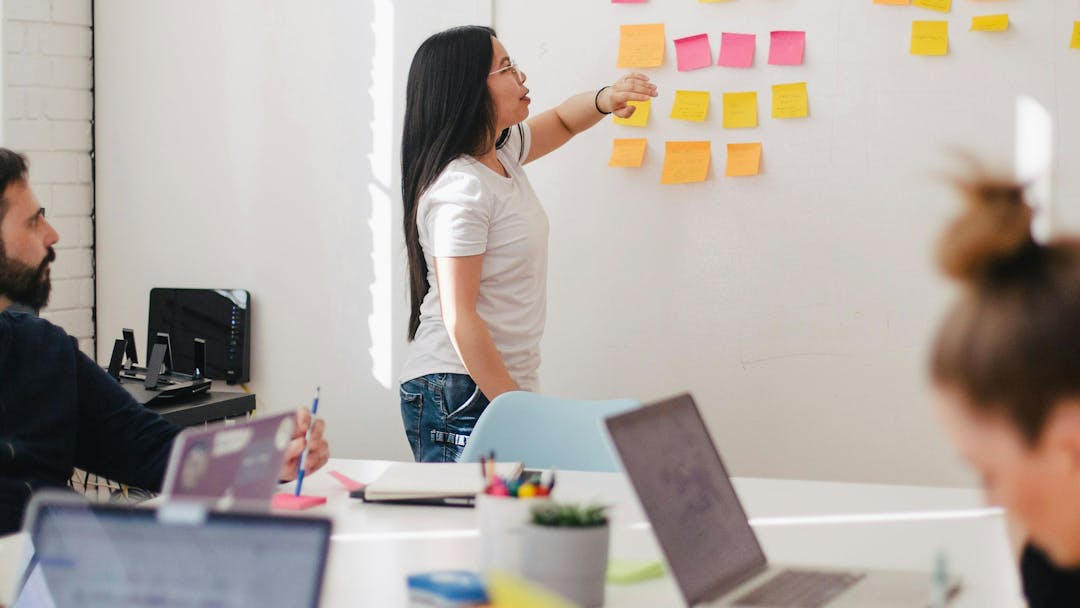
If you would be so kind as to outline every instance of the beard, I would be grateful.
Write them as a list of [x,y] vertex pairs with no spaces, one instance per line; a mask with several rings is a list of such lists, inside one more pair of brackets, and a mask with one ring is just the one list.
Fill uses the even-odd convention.
[[44,260],[36,267],[7,257],[1,242],[0,245],[0,293],[13,301],[30,307],[39,310],[48,303],[51,287],[49,264],[55,260],[55,251],[50,247]]

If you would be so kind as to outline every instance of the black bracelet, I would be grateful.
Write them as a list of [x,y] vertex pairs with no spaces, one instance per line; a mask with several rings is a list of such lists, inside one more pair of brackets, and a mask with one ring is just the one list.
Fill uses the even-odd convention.
[[597,111],[604,115],[608,115],[612,112],[605,112],[599,107],[598,100],[600,94],[606,89],[610,87],[609,85],[603,87],[598,90],[594,99],[594,105]]

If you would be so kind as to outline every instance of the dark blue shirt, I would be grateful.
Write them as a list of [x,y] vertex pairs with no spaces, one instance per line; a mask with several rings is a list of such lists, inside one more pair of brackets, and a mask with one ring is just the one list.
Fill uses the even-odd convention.
[[18,530],[21,525],[23,513],[32,492],[42,487],[64,487],[76,468],[125,484],[159,492],[171,444],[180,429],[134,400],[113,378],[78,349],[76,341],[55,325],[31,315],[7,311],[0,313],[0,535]]
[[1021,575],[1024,593],[1028,601],[1029,608],[1074,608],[1080,605],[1080,570],[1073,568],[1062,568],[1055,565],[1042,550],[1029,542],[1025,547],[1021,559]]

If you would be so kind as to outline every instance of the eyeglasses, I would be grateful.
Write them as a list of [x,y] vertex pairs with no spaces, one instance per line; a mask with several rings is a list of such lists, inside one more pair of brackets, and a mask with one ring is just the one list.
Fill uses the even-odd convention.
[[516,63],[512,62],[510,64],[497,70],[490,72],[488,77],[505,72],[508,72],[514,75],[519,82],[524,82],[525,76],[523,71]]

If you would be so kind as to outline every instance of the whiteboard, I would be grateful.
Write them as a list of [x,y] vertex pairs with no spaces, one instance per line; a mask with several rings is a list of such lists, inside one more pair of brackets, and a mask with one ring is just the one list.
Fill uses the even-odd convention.
[[[575,92],[597,89],[623,73],[615,67],[620,24],[664,22],[667,41],[664,67],[644,70],[661,88],[648,127],[636,129],[605,122],[528,168],[530,177],[551,218],[549,315],[540,377],[544,392],[570,396],[655,398],[690,389],[734,474],[941,484],[970,481],[934,424],[924,362],[937,322],[954,293],[933,266],[933,243],[958,205],[941,176],[964,166],[952,154],[956,147],[975,152],[995,167],[1012,168],[1016,96],[1024,93],[1046,106],[1056,123],[1057,212],[1065,224],[1080,225],[1080,211],[1066,203],[1080,197],[1077,109],[1080,105],[1080,50],[1068,49],[1073,20],[1080,20],[1080,2],[1070,0],[976,2],[955,0],[948,15],[920,8],[876,5],[869,0],[734,0],[709,4],[686,0],[654,0],[641,4],[565,0],[537,3],[495,0],[493,13],[500,39],[527,74],[535,114]],[[716,61],[722,32],[757,34],[753,69],[713,67],[678,73],[672,39],[707,32]],[[662,187],[659,183],[665,140],[712,140],[712,165],[705,183]],[[913,57],[908,51],[913,20],[948,20],[951,49],[946,57]],[[804,120],[770,119],[771,85],[804,81],[808,85],[810,116]],[[759,127],[735,130],[721,128],[721,92],[758,91]],[[771,30],[804,30],[807,42],[803,66],[768,66],[768,43]],[[748,178],[723,177],[726,143],[763,142],[762,175]],[[675,89],[709,90],[713,100],[704,124],[668,119]],[[606,163],[615,137],[647,137],[646,165],[639,169],[610,169]],[[1004,33],[968,32],[972,15],[1009,12],[1012,26]]]

